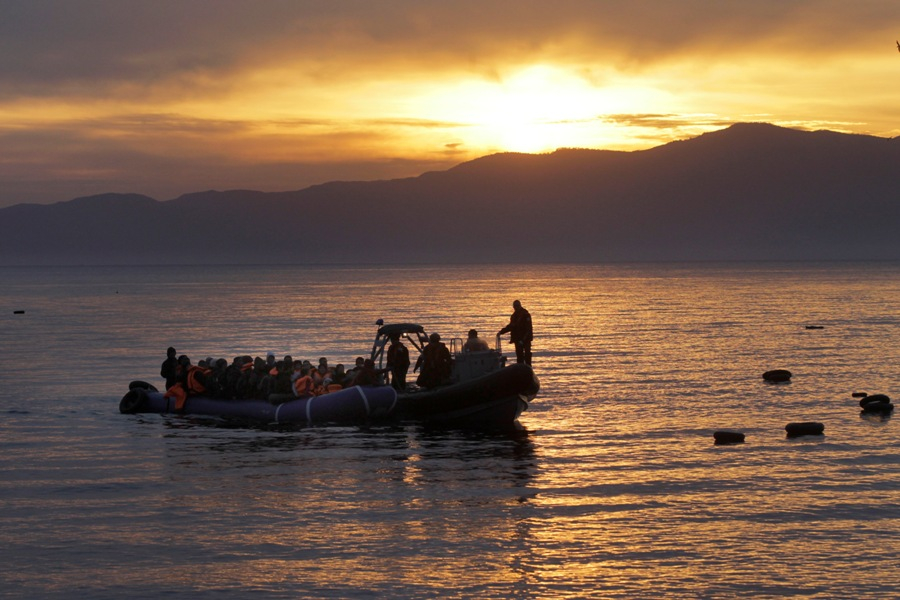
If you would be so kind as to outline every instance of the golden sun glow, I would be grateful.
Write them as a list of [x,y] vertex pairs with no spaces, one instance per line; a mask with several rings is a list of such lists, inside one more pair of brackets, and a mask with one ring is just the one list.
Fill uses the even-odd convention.
[[564,147],[592,147],[617,141],[610,139],[614,129],[604,117],[616,113],[648,111],[664,102],[661,92],[637,85],[605,84],[599,87],[586,78],[557,67],[535,66],[525,68],[497,81],[471,80],[456,84],[450,91],[444,90],[429,95],[423,102],[433,118],[458,122],[467,127],[460,137],[469,145],[496,151],[542,152]]
[[651,1],[653,20],[642,3],[581,2],[568,6],[540,3],[512,11],[502,3],[478,3],[477,10],[464,10],[452,3],[395,2],[389,3],[255,3],[253,11],[208,0],[194,0],[173,30],[171,13],[149,2],[142,10],[82,11],[63,19],[47,19],[42,3],[25,3],[10,16],[8,66],[0,74],[0,144],[9,150],[0,159],[0,206],[23,202],[47,202],[123,189],[166,199],[196,189],[292,190],[333,180],[407,178],[503,151],[542,153],[569,147],[628,151],[643,150],[747,120],[803,129],[827,129],[886,137],[900,136],[900,103],[895,2],[872,0],[863,12],[853,3],[750,6],[726,10],[709,1],[709,10]]

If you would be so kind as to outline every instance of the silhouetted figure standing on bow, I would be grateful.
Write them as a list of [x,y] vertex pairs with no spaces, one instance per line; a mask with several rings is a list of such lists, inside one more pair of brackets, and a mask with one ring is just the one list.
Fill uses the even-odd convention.
[[498,336],[508,332],[510,333],[510,341],[514,344],[517,358],[517,363],[523,363],[531,365],[531,345],[533,338],[532,320],[530,314],[521,304],[520,300],[515,300],[513,304],[514,311],[510,318],[509,324],[498,332]]
[[179,371],[179,364],[176,355],[176,349],[170,346],[167,350],[167,357],[161,366],[160,376],[165,379],[165,389],[167,390],[177,382]]

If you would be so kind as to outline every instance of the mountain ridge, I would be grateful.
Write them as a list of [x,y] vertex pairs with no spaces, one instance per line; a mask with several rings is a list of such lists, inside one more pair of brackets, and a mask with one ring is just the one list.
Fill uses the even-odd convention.
[[160,201],[138,194],[103,194],[50,205],[18,205],[0,210],[0,264],[314,263],[397,262],[574,262],[668,260],[900,260],[900,241],[894,241],[893,224],[900,221],[900,140],[828,131],[802,131],[761,123],[741,123],[718,131],[640,151],[561,149],[545,154],[499,153],[404,179],[329,182],[294,191],[207,190]]

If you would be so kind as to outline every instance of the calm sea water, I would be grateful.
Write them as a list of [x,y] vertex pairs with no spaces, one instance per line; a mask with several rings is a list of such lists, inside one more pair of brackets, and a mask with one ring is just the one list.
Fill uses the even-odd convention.
[[[6,598],[363,598],[734,597],[883,598],[900,590],[900,424],[889,418],[862,416],[852,392],[898,394],[900,355],[900,264],[830,264],[620,265],[609,266],[0,268],[0,596]],[[446,338],[477,328],[490,338],[506,322],[516,297],[531,311],[536,326],[535,366],[544,388],[514,434],[491,434],[406,427],[247,428],[194,418],[118,414],[118,402],[133,378],[159,383],[159,365],[169,344],[194,359],[271,352],[347,363],[370,350],[376,319],[417,321]],[[784,424],[808,419],[825,423],[825,436],[786,439]],[[727,427],[747,433],[744,445],[715,447],[711,433]],[[791,384],[766,385],[759,375],[772,367],[794,372]]]

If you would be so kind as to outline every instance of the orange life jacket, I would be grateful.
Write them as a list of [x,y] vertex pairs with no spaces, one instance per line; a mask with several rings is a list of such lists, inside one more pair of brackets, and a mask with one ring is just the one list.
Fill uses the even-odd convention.
[[295,380],[292,385],[294,392],[297,397],[304,397],[313,395],[314,391],[314,383],[312,379],[308,374]]
[[203,369],[196,366],[191,366],[188,371],[187,378],[187,392],[190,394],[199,395],[203,394],[206,390],[205,386],[197,380],[197,376],[198,372],[208,377],[212,372],[207,369]]
[[175,410],[179,411],[183,409],[187,397],[187,393],[184,389],[181,383],[176,383],[168,389],[164,395],[165,398],[175,397]]

